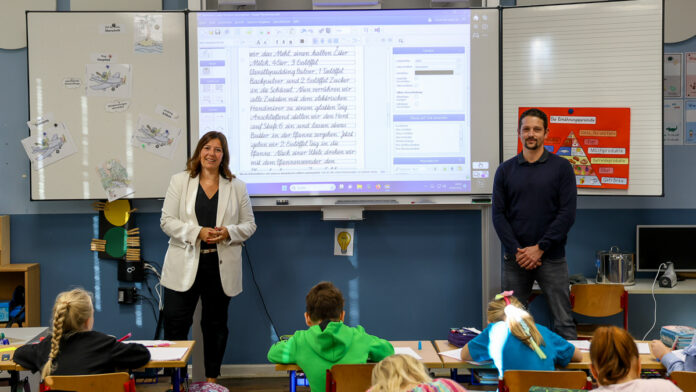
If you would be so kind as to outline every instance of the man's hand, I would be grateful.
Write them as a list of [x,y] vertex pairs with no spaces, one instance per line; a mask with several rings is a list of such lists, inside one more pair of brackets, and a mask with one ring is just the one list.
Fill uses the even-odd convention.
[[544,252],[540,249],[538,245],[534,245],[529,247],[521,248],[517,248],[516,260],[519,266],[524,269],[529,270],[535,269],[541,265],[541,258]]
[[670,348],[666,347],[660,340],[652,340],[649,344],[650,350],[653,356],[659,360],[666,354],[670,352]]

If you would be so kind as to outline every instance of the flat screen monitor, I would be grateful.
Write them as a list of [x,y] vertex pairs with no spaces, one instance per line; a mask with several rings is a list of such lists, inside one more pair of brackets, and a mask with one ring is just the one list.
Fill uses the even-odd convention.
[[317,196],[410,194],[457,195],[491,194],[493,177],[500,160],[499,111],[499,15],[496,9],[423,9],[411,10],[272,11],[266,12],[199,12],[189,14],[191,147],[208,131],[224,132],[229,142],[232,172],[245,182],[251,196]]
[[675,270],[679,272],[696,272],[696,225],[638,225],[636,231],[637,271],[657,271],[661,263],[671,261],[674,265]]

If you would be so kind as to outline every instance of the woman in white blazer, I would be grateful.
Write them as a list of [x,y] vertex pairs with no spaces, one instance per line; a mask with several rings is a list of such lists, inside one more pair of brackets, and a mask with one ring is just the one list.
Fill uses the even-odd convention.
[[163,205],[160,223],[162,229],[170,238],[164,262],[161,283],[165,287],[164,300],[164,338],[168,340],[186,340],[192,323],[193,313],[200,297],[202,304],[201,328],[203,336],[205,375],[209,382],[215,382],[219,374],[228,336],[228,307],[231,297],[242,292],[242,269],[241,244],[257,230],[249,197],[244,183],[235,177],[229,170],[229,153],[226,138],[221,132],[207,132],[200,140],[193,155],[187,162],[187,170],[172,176]]

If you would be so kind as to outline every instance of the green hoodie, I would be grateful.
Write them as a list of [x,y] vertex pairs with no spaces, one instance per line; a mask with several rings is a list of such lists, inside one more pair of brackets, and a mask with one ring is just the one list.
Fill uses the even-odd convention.
[[326,370],[331,368],[335,364],[359,364],[369,362],[377,362],[394,353],[392,345],[386,340],[367,334],[362,326],[350,327],[340,322],[330,322],[323,332],[318,324],[305,330],[297,331],[289,340],[277,342],[270,348],[267,356],[269,361],[274,363],[295,364],[302,368],[307,377],[312,392],[326,391]]

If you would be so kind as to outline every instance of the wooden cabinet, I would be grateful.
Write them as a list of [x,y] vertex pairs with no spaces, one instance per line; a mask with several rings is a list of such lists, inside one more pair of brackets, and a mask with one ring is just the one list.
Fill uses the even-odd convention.
[[25,263],[21,264],[14,264],[0,265],[0,301],[11,300],[14,289],[19,285],[23,285],[25,289],[25,321],[22,326],[29,327],[36,327],[40,326],[40,284],[39,263]]

